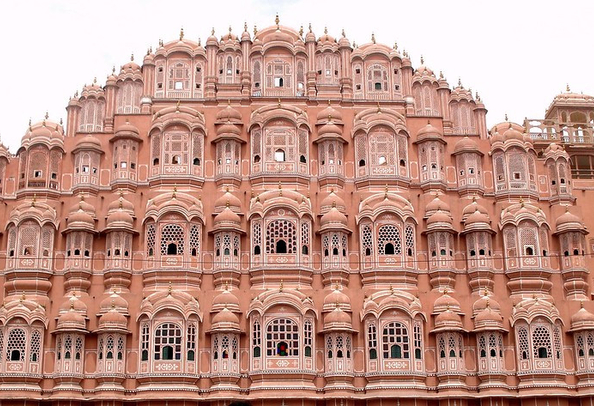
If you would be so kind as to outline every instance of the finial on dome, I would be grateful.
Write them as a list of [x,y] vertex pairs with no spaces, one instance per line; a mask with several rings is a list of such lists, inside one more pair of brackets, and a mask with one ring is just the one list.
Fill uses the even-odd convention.
[[385,188],[384,199],[387,199],[388,197],[388,186],[386,183]]
[[279,25],[280,21],[279,16],[277,11],[275,19],[275,23],[277,27],[277,29],[279,29]]
[[381,113],[381,111],[382,113],[380,104],[378,101],[377,106],[377,113]]
[[504,118],[507,123],[508,120],[508,116],[506,112]]
[[303,25],[301,25],[299,31],[299,36],[302,37],[303,37],[304,29],[303,30]]
[[309,32],[312,33],[312,26],[310,22],[308,28],[309,28]]
[[46,111],[45,116],[45,118],[46,120],[50,118],[49,117],[48,111]]
[[324,29],[324,34],[326,34],[327,36],[328,32],[327,25]]
[[440,71],[439,74],[440,79],[444,79],[444,76],[442,71]]
[[583,309],[584,307],[584,302],[582,299],[580,302],[580,308]]
[[570,88],[569,84],[567,82],[566,87],[566,92],[570,93],[569,92],[571,91]]
[[487,288],[485,287],[483,296],[488,297],[488,293],[489,293]]
[[230,202],[227,198],[226,203],[226,208],[229,208],[230,206]]
[[[112,74],[115,74],[115,65],[113,65],[112,68]],[[148,56],[148,51],[147,54]]]
[[178,187],[174,186],[172,194],[172,198],[174,199],[176,198],[177,188]]
[[180,30],[179,39],[181,41],[183,40],[184,36],[184,31],[183,26]]
[[162,47],[163,45],[163,40],[161,39],[159,39],[159,46]]
[[176,104],[176,112],[179,112],[180,104],[181,104],[181,100],[179,98]]
[[396,41],[395,41],[393,46],[393,50],[396,51],[398,51],[398,45]]
[[342,37],[345,38],[346,38],[346,36],[344,28],[343,28],[341,32]]
[[230,35],[232,32],[232,27],[230,24],[228,29],[229,33]]
[[257,31],[257,27],[255,23],[254,26],[253,30],[254,36],[256,35],[258,30]]
[[21,302],[25,300],[26,298],[24,291],[21,296],[20,302],[21,300]]
[[132,52],[130,59],[131,62],[135,61],[134,60],[134,55]]
[[444,288],[443,295],[448,295],[448,288],[446,288],[448,287]]
[[567,204],[565,207],[565,213],[569,213],[569,207]]
[[375,44],[376,44],[375,34],[372,32],[371,39],[372,43]]
[[421,55],[420,59],[421,65],[424,65],[424,57]]
[[168,288],[168,294],[171,295],[172,291],[172,283],[173,282],[169,281]]
[[460,76],[458,79],[458,87],[462,88],[462,84]]
[[280,109],[281,105],[281,100],[282,99],[278,98],[278,106]]
[[392,296],[393,294],[394,296],[395,290],[394,292],[394,288],[392,284],[390,284],[390,289],[389,287]]
[[522,208],[526,206],[525,205],[523,197],[520,197],[519,203],[520,202]]
[[332,208],[336,208],[336,202],[334,199],[332,203]]
[[29,129],[31,129],[32,123],[31,119],[30,117],[28,123]]
[[283,290],[283,280],[281,280],[280,283],[279,288],[279,292],[282,292]]
[[31,207],[35,207],[36,199],[36,194],[34,193],[31,203]]

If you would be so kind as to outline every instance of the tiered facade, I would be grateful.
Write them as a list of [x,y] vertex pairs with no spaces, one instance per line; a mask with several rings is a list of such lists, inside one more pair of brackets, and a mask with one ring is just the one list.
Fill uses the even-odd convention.
[[258,405],[312,406],[449,405],[585,405],[594,402],[594,322],[590,270],[594,245],[587,228],[594,226],[594,173],[594,98],[569,92],[556,96],[543,119],[517,124],[504,121],[487,131],[484,104],[460,84],[452,89],[444,78],[423,65],[414,68],[406,53],[374,42],[357,46],[342,38],[299,32],[277,24],[266,29],[208,38],[204,46],[181,36],[147,53],[141,67],[132,60],[110,75],[103,87],[95,82],[69,100],[66,128],[48,118],[29,127],[15,156],[0,149],[2,305],[0,309],[0,396],[3,405],[227,404],[230,399],[247,399]]

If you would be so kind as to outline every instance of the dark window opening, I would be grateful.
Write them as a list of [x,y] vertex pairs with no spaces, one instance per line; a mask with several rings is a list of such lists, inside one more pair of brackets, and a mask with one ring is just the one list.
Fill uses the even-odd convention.
[[261,253],[261,249],[259,245],[256,245],[254,248],[254,255],[260,255]]
[[394,255],[395,253],[394,245],[391,243],[387,243],[384,248],[384,251],[385,255]]
[[287,245],[285,241],[281,239],[276,242],[275,252],[278,254],[286,254],[287,252]]
[[167,255],[177,255],[178,248],[176,243],[169,243],[167,246]]

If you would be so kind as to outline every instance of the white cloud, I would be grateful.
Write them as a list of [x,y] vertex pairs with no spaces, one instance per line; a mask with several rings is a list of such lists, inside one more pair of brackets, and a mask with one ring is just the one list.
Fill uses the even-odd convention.
[[369,41],[373,31],[377,41],[391,45],[396,41],[409,52],[415,66],[423,54],[426,64],[436,72],[443,71],[452,86],[461,77],[463,84],[479,92],[489,111],[487,118],[489,126],[502,120],[506,111],[513,121],[542,117],[553,96],[570,84],[572,90],[593,94],[590,17],[594,14],[594,1],[539,2],[503,1],[494,2],[425,0],[421,1],[279,1],[234,0],[211,2],[180,0],[174,2],[152,1],[39,1],[35,2],[6,1],[0,2],[0,36],[3,40],[3,56],[0,65],[0,132],[3,142],[16,152],[30,116],[35,121],[41,119],[47,110],[53,119],[66,118],[65,107],[70,96],[95,77],[103,84],[113,65],[118,69],[134,53],[139,63],[149,46],[156,46],[160,37],[166,41],[177,37],[182,26],[187,37],[205,40],[213,26],[219,36],[231,25],[235,33],[240,33],[246,20],[250,33],[256,23],[261,28],[273,24],[275,12],[279,13],[281,24],[297,28],[311,23],[318,37],[327,25],[330,35],[339,36],[343,27],[349,39],[360,44]]

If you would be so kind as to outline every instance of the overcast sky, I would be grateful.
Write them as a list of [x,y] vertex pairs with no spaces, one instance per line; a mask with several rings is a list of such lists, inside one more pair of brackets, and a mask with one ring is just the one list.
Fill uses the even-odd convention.
[[34,122],[42,119],[47,109],[51,120],[67,119],[65,108],[69,97],[96,77],[102,86],[113,65],[117,69],[129,60],[132,52],[140,64],[149,46],[156,48],[159,39],[166,41],[176,39],[182,26],[187,38],[205,40],[214,26],[217,37],[224,34],[230,25],[235,33],[240,33],[246,21],[251,34],[254,24],[263,28],[274,24],[275,12],[279,13],[281,24],[297,28],[311,24],[318,38],[327,26],[329,34],[339,38],[343,27],[348,39],[359,44],[369,42],[373,31],[378,42],[392,46],[396,40],[400,49],[408,50],[414,66],[418,66],[422,54],[426,65],[438,74],[440,69],[453,87],[461,77],[463,85],[479,92],[488,110],[487,121],[490,126],[502,120],[507,112],[510,120],[521,122],[524,117],[541,118],[553,97],[570,85],[572,91],[594,95],[593,38],[594,1],[432,1],[335,1],[314,0],[292,1],[224,0],[206,2],[194,0],[45,1],[1,0],[0,5],[0,36],[3,47],[0,68],[0,135],[4,144],[16,153],[30,117]]

